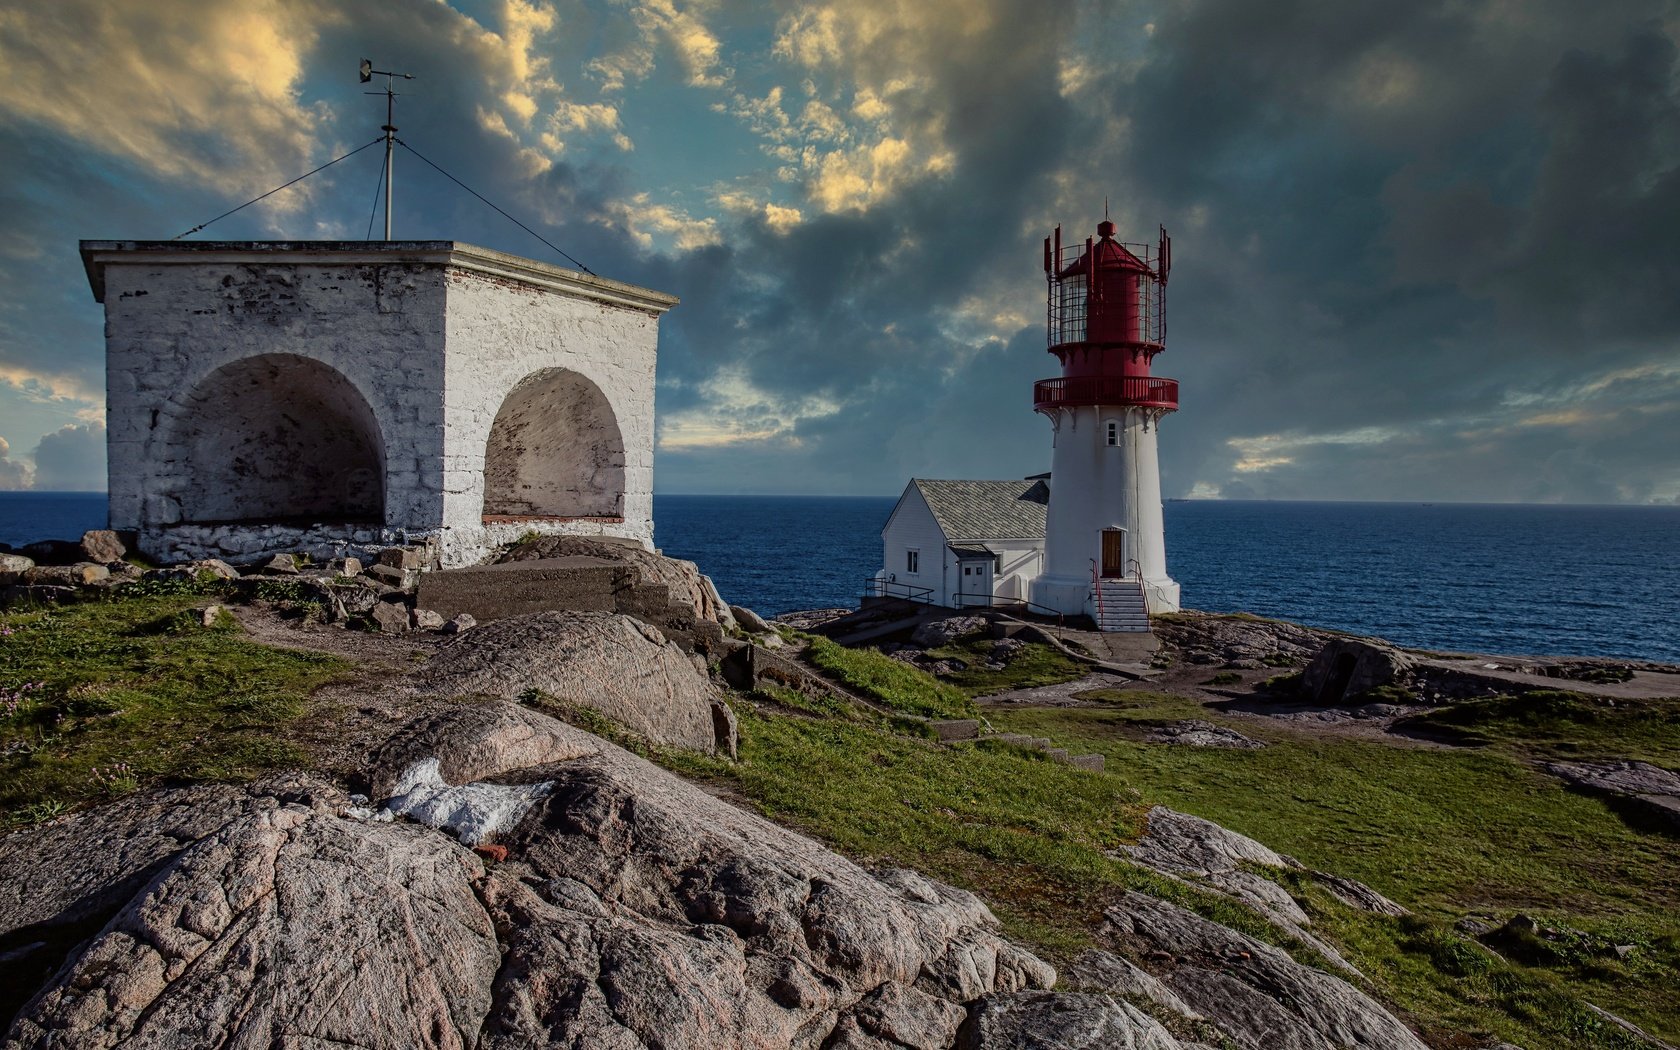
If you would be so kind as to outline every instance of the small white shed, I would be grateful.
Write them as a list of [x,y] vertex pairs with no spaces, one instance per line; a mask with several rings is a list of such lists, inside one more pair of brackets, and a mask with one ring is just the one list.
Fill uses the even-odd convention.
[[976,607],[1027,600],[1030,581],[1042,571],[1046,513],[1049,497],[1048,474],[1016,480],[990,481],[911,479],[882,530],[883,564],[875,579],[875,593],[955,608]]

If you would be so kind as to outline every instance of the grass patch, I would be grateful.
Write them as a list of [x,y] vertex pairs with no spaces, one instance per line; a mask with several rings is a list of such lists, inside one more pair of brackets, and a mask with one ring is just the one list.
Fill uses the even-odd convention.
[[846,687],[906,714],[937,718],[972,717],[976,710],[970,698],[954,686],[941,682],[925,672],[889,658],[875,649],[849,649],[824,638],[810,636],[806,656],[811,664]]
[[1232,671],[1224,671],[1216,674],[1203,684],[1216,687],[1234,685],[1241,682],[1242,677],[1239,673]]
[[959,659],[967,665],[965,670],[944,676],[946,680],[969,696],[983,696],[1013,690],[1060,684],[1084,677],[1091,670],[1087,665],[1047,645],[1040,643],[1027,643],[1009,655],[1008,662],[998,670],[985,665],[991,658],[996,639],[980,637],[926,652],[930,659]]
[[1542,672],[1551,677],[1596,684],[1615,684],[1630,681],[1634,676],[1633,669],[1620,666],[1565,666],[1547,668]]
[[1503,750],[1536,758],[1583,759],[1633,758],[1672,768],[1680,767],[1680,699],[1632,699],[1604,697],[1565,691],[1546,690],[1463,702],[1403,720],[1400,727],[1470,745],[1497,745]]
[[1411,705],[1418,703],[1418,698],[1414,692],[1406,687],[1392,683],[1386,683],[1344,699],[1340,706],[1353,707],[1371,704]]
[[1294,696],[1300,694],[1303,687],[1303,681],[1304,677],[1302,671],[1270,677],[1259,683],[1256,688],[1260,691],[1282,696]]
[[1279,934],[1245,909],[1107,857],[1103,851],[1136,839],[1145,807],[1119,778],[1092,774],[1008,747],[965,746],[950,748],[892,733],[888,724],[822,720],[757,711],[738,704],[741,743],[738,763],[684,751],[656,751],[656,759],[685,775],[728,785],[773,820],[802,829],[841,851],[870,863],[909,867],[985,896],[1009,933],[1053,958],[1065,959],[1088,945],[1104,903],[1124,889],[1135,887],[1277,943]]
[[[1115,704],[1104,708],[1000,710],[990,715],[998,728],[1050,738],[1062,747],[1102,752],[1112,773],[1146,799],[1216,821],[1315,867],[1360,880],[1418,912],[1414,920],[1383,919],[1325,903],[1312,914],[1388,998],[1410,1010],[1433,1032],[1497,1036],[1520,1045],[1575,1048],[1634,1046],[1581,1004],[1593,1002],[1672,1042],[1680,1035],[1680,1016],[1670,993],[1680,979],[1680,856],[1674,840],[1632,830],[1598,800],[1571,792],[1502,747],[1479,750],[1403,747],[1376,741],[1297,734],[1282,726],[1227,722],[1271,745],[1261,750],[1196,749],[1140,743],[1143,725],[1184,717],[1186,700],[1129,690],[1114,692]],[[1527,710],[1488,702],[1477,729],[1495,728],[1516,749],[1524,732],[1580,737],[1582,725],[1616,749],[1657,717],[1648,712],[1627,725],[1591,721],[1604,712],[1569,695]],[[1493,958],[1451,928],[1457,917],[1477,911],[1505,917],[1520,911],[1571,934],[1510,964]],[[1616,957],[1611,943],[1636,946],[1626,959]],[[1197,717],[1220,720],[1201,707]]]
[[861,714],[854,706],[825,693],[811,693],[764,681],[748,695],[748,699],[760,703],[766,703],[789,710],[822,717],[855,718]]
[[15,613],[0,617],[0,820],[12,824],[34,823],[89,801],[125,794],[142,785],[163,780],[236,780],[303,763],[305,757],[284,730],[305,713],[307,697],[316,687],[349,668],[336,658],[267,647],[245,640],[228,620],[205,629],[198,609],[203,589],[191,582],[147,587],[138,594],[49,610]]

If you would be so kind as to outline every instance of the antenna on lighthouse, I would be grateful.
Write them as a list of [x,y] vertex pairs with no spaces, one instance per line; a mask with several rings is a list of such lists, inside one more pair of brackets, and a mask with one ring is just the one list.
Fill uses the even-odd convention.
[[389,241],[392,236],[392,195],[393,175],[392,171],[393,149],[397,128],[394,124],[394,79],[399,77],[408,80],[414,79],[412,74],[373,70],[371,60],[363,58],[360,63],[359,75],[361,83],[369,83],[375,75],[387,76],[387,88],[382,92],[366,92],[371,95],[384,94],[387,98],[387,120],[382,129],[385,133],[385,197],[384,240]]

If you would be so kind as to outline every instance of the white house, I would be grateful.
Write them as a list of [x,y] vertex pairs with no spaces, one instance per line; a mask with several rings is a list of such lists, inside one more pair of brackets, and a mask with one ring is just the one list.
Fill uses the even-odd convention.
[[1042,571],[1047,508],[1050,494],[1047,474],[1018,480],[986,481],[911,479],[883,529],[883,568],[877,573],[875,593],[951,607],[991,606],[996,599],[1027,600],[1031,581]]

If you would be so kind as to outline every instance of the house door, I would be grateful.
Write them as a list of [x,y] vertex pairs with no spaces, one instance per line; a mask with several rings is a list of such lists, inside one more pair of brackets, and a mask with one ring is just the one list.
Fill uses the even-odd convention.
[[1102,552],[1101,575],[1105,578],[1119,578],[1125,576],[1125,530],[1116,528],[1102,529]]

